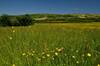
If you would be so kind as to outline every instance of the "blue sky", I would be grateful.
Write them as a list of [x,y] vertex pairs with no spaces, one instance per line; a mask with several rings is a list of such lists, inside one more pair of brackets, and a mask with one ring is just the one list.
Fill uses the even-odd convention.
[[21,14],[30,13],[28,14],[35,13],[56,13],[60,14],[71,13],[100,13],[100,0],[0,0],[0,14]]

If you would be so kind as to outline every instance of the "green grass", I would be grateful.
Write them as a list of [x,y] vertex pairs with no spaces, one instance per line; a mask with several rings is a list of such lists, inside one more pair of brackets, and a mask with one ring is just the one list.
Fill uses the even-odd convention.
[[88,24],[78,24],[80,23],[74,24],[69,23],[67,24],[35,24],[34,26],[24,27],[0,27],[0,66],[98,66],[96,65],[100,64],[100,28],[99,30],[100,25],[99,23],[95,24],[91,23],[92,24],[86,23]]

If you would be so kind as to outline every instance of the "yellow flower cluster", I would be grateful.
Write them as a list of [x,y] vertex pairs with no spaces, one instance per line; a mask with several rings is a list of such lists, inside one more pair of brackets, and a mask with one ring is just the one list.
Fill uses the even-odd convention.
[[57,48],[55,49],[59,52],[61,52],[65,49],[62,47],[61,48]]
[[24,53],[26,52],[22,53],[22,56],[34,56],[35,52],[36,51],[30,51],[32,52],[28,52]]
[[40,62],[41,60],[43,63],[43,60],[48,59],[48,58],[54,60],[56,56],[62,55],[61,54],[61,52],[65,49],[63,48],[54,48],[56,49],[49,51],[51,50],[44,51],[41,53],[40,53],[35,50],[31,49],[31,50],[27,52],[23,52],[22,55],[22,56],[26,56],[24,57],[28,56],[26,57],[33,56],[37,59],[36,60]]
[[[65,50],[62,46],[61,48],[57,48],[50,50],[49,49],[45,51],[45,50],[44,48],[44,51],[43,51],[40,53],[35,49],[28,50],[27,52],[23,52],[22,55],[23,56],[27,57],[28,58],[32,58],[33,56],[33,59],[34,57],[36,61],[40,63],[45,62],[49,60],[52,61],[50,60],[55,61],[56,61],[56,59],[63,56],[67,56],[66,52],[65,54],[64,51]],[[75,60],[76,64],[82,63],[81,62],[81,60],[80,62],[77,55],[70,55],[71,58]],[[83,59],[86,55],[86,57],[91,57],[93,55],[91,53],[88,53],[80,55],[82,56]],[[76,53],[80,51],[76,50]],[[100,64],[96,65],[99,66],[100,66]],[[31,57],[30,57],[30,56],[31,56]]]

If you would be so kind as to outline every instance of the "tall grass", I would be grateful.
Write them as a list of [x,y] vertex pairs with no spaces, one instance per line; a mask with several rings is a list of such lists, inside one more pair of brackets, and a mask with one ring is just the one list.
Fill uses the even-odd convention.
[[74,28],[67,29],[65,25],[54,25],[56,26],[50,25],[33,25],[35,26],[23,27],[1,27],[0,30],[0,66],[99,66],[100,62],[100,31],[98,28],[88,29],[72,29]]

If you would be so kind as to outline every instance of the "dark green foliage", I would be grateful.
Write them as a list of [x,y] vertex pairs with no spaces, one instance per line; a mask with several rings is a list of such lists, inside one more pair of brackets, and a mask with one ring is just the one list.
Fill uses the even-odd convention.
[[27,15],[19,16],[14,16],[2,15],[0,18],[0,26],[27,26],[33,24],[32,19],[32,17],[30,15],[26,14]]
[[96,22],[100,22],[100,19],[98,18],[75,18],[77,17],[74,18],[66,19],[66,22],[71,23],[87,23]]
[[17,19],[19,23],[20,26],[27,26],[33,24],[32,19],[30,15],[27,14],[22,16],[17,17]]
[[0,25],[5,26],[11,26],[11,23],[8,15],[4,14],[6,15],[2,15],[0,19]]

